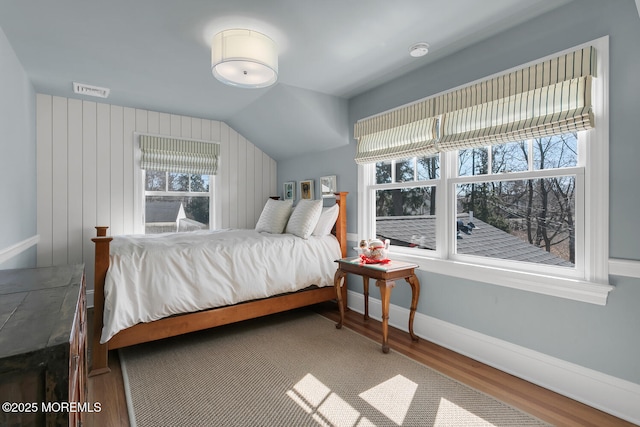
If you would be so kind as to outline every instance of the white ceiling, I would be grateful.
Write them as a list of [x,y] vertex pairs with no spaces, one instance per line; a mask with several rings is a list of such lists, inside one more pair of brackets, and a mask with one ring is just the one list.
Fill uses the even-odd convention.
[[[0,25],[38,93],[83,98],[72,93],[73,81],[111,88],[111,94],[106,103],[225,121],[268,154],[277,160],[348,144],[347,99],[569,2],[560,0],[231,0],[1,0],[0,5]],[[267,89],[243,89],[225,86],[211,76],[209,39],[219,30],[239,27],[258,30],[272,37],[279,45],[279,78],[277,84]],[[418,41],[431,44],[429,55],[418,59],[408,56],[408,48]]]

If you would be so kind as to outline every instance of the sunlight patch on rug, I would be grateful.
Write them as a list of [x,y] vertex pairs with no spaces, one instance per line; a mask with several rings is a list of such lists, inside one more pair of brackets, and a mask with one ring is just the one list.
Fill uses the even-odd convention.
[[391,420],[398,425],[402,425],[409,409],[418,386],[418,384],[399,374],[392,378],[358,395],[368,403],[386,416]]
[[366,418],[362,420],[361,414],[344,400],[311,374],[307,374],[294,386],[292,390],[287,391],[287,395],[297,403],[321,425],[326,426],[340,425],[355,426],[358,421],[364,421],[358,426],[372,425]]
[[495,427],[495,425],[476,415],[456,404],[444,398],[441,398],[436,417],[433,427],[445,427],[455,425],[471,425],[479,427]]
[[312,374],[306,374],[292,389],[308,402],[309,405],[315,408],[319,407],[320,405],[329,394],[331,390],[318,380]]

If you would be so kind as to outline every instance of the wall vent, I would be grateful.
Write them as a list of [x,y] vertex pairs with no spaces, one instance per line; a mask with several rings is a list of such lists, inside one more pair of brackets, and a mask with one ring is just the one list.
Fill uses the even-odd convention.
[[73,81],[73,89],[75,93],[83,95],[98,97],[103,98],[108,98],[110,91],[110,89],[79,83]]

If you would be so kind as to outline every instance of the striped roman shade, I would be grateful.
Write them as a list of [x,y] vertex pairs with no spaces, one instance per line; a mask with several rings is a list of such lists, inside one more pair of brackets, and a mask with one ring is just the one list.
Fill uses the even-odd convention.
[[383,114],[359,121],[355,124],[354,136],[358,141],[355,162],[361,164],[400,158],[433,154],[437,152],[435,144],[437,135],[437,118],[432,116],[433,105],[431,100],[425,100],[408,106],[393,110]]
[[445,94],[435,98],[435,112],[443,115],[439,147],[444,151],[496,144],[589,129],[595,125],[591,103],[591,80],[595,73],[595,48],[586,47],[534,65]]
[[354,135],[358,142],[356,163],[369,163],[377,161],[490,145],[589,129],[594,126],[594,117],[591,104],[591,92],[592,78],[596,76],[596,53],[594,47],[588,46],[548,60],[394,110],[355,123]]
[[141,159],[141,168],[147,170],[175,172],[194,174],[202,174],[215,175],[217,170],[219,151],[219,143],[209,142],[145,135],[140,135]]

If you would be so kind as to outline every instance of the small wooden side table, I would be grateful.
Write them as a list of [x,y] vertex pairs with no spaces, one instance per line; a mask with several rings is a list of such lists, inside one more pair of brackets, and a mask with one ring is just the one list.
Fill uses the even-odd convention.
[[396,280],[403,279],[411,286],[412,294],[409,322],[409,332],[413,341],[418,341],[418,337],[413,333],[413,323],[420,292],[420,283],[414,271],[418,265],[397,261],[392,261],[386,264],[367,264],[361,263],[359,258],[347,258],[336,260],[338,267],[334,277],[334,285],[340,310],[340,320],[335,328],[341,329],[344,319],[344,308],[342,304],[342,296],[341,287],[345,276],[349,273],[363,277],[365,309],[364,319],[368,319],[368,297],[369,279],[376,279],[376,285],[380,290],[382,309],[382,351],[387,354],[389,350],[388,339],[388,327],[390,296]]

